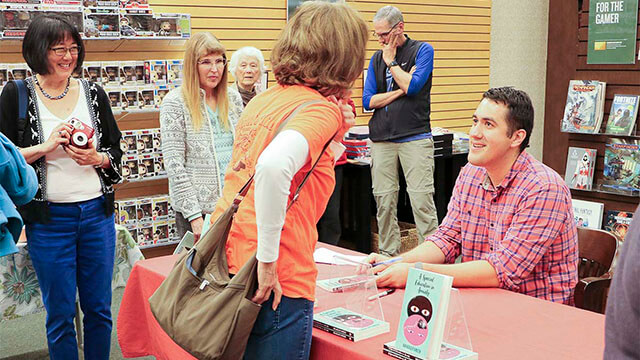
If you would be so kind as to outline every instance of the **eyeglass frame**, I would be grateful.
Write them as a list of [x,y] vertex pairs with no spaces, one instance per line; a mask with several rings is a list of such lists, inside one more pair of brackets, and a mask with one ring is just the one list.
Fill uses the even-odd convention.
[[[223,68],[227,65],[228,61],[225,56],[221,58],[217,59],[216,59],[212,62],[208,59],[203,60],[199,60],[198,59],[197,64],[201,66],[204,65],[209,64],[209,69],[211,69],[215,64],[218,68],[222,67]],[[222,66],[218,65],[218,64],[222,63]]]
[[372,30],[372,32],[373,36],[378,39],[380,38],[387,37],[396,27],[399,24],[404,21],[398,21],[397,23],[390,28],[387,32],[379,34],[374,30],[376,29]]
[[[81,47],[80,45],[76,45],[68,48],[66,47],[61,47],[49,48],[49,50],[53,51],[56,56],[60,57],[64,57],[67,53],[67,52],[72,56],[76,56],[80,53]],[[60,51],[65,51],[62,53],[57,53]],[[73,50],[75,50],[75,54],[74,52]]]

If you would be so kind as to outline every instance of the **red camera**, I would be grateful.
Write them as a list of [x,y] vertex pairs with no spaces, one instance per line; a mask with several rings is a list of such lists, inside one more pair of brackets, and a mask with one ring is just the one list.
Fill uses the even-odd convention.
[[84,123],[76,118],[70,118],[69,123],[73,128],[70,138],[70,145],[72,145],[81,148],[87,148],[89,141],[93,136],[95,131],[92,127]]

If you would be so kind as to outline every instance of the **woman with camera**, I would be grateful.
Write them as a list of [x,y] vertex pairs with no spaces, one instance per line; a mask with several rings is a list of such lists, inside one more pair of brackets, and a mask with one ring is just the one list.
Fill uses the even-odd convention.
[[169,193],[172,205],[176,212],[176,222],[177,234],[180,238],[188,231],[192,231],[197,241],[200,236],[203,224],[203,215],[213,211],[216,203],[222,192],[225,170],[230,160],[234,139],[234,128],[243,109],[242,100],[237,91],[227,87],[227,61],[225,49],[215,36],[208,32],[193,34],[186,45],[183,69],[183,84],[178,88],[171,90],[164,98],[160,108],[160,119],[163,156],[169,182]]
[[[42,14],[33,20],[24,37],[22,50],[23,56],[35,75],[24,80],[24,91],[14,82],[8,82],[0,96],[0,130],[17,145],[28,163],[35,169],[39,182],[39,188],[33,201],[18,208],[25,222],[28,247],[38,279],[47,316],[46,325],[50,359],[78,359],[78,351],[74,327],[76,289],[84,316],[84,354],[86,359],[109,359],[112,323],[111,310],[111,282],[115,256],[114,194],[113,185],[121,180],[120,169],[121,152],[119,145],[121,135],[111,111],[107,95],[101,87],[86,80],[72,78],[72,73],[82,68],[85,51],[80,35],[75,27],[62,17]],[[26,118],[20,118],[25,109],[20,109],[21,99],[27,107]]]
[[260,84],[261,77],[265,71],[264,58],[260,50],[254,47],[249,46],[238,49],[232,56],[230,63],[230,71],[236,80],[232,86],[235,89],[241,94],[244,107],[258,93],[261,91],[260,85],[267,87],[266,84]]
[[[226,243],[226,251],[230,274],[235,274],[255,254],[258,261],[257,272],[259,286],[252,300],[262,305],[248,341],[244,359],[304,359],[309,358],[317,271],[313,256],[318,237],[316,226],[334,189],[334,149],[323,149],[333,139],[339,139],[355,121],[353,111],[349,103],[349,90],[362,71],[362,63],[369,34],[366,23],[358,13],[346,4],[311,1],[302,4],[276,41],[271,58],[277,85],[258,95],[249,102],[238,123],[232,159],[225,177],[225,187],[211,220],[217,219],[230,205],[241,188],[253,174],[254,180],[234,217]],[[296,201],[293,194],[310,170],[310,174]],[[278,127],[291,115],[280,133],[276,134]],[[331,61],[327,61],[326,54],[331,54]],[[317,166],[311,170],[312,166],[318,159]]]

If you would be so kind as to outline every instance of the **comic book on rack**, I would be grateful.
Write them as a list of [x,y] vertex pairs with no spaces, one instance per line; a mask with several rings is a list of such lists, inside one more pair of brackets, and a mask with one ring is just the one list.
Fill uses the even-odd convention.
[[604,204],[602,203],[582,200],[576,199],[572,199],[572,204],[575,222],[577,227],[584,227],[596,229],[601,229],[604,208]]
[[611,107],[608,120],[606,127],[606,133],[616,135],[631,135],[635,127],[637,114],[640,100],[640,96],[636,95],[625,95],[615,94]]
[[592,190],[592,186],[597,150],[595,149],[580,148],[576,147],[569,147],[567,156],[567,160],[565,174],[565,181],[570,188],[589,191]]
[[606,214],[606,218],[604,226],[604,229],[611,232],[617,236],[620,240],[624,240],[629,227],[632,220],[633,214],[632,212],[623,211],[617,210],[609,210]]
[[602,190],[614,192],[621,192],[631,195],[640,191],[640,145],[637,140],[610,138],[605,146],[603,177],[601,186]]
[[595,133],[599,132],[603,114],[604,100],[604,94],[606,83],[593,80],[571,80],[569,86],[567,98],[561,126],[561,131],[566,132],[589,133]]

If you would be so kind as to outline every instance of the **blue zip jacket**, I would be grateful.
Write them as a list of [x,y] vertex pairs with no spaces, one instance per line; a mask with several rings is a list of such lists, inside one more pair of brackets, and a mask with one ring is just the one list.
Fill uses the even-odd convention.
[[15,244],[18,240],[22,229],[23,223],[22,219],[16,208],[17,205],[23,205],[29,202],[35,195],[38,189],[38,181],[34,170],[25,160],[13,143],[4,135],[0,132],[0,257],[17,252],[18,250]]

